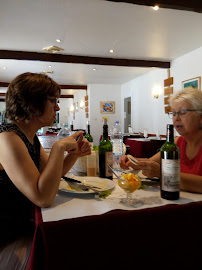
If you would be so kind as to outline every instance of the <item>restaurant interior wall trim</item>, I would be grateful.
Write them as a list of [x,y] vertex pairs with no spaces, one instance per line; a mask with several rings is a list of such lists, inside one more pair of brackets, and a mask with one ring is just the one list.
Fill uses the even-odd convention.
[[[99,144],[100,135],[102,134],[103,130],[103,126],[102,117],[108,116],[109,118],[109,124],[108,122],[109,132],[112,127],[114,123],[114,121],[119,120],[121,123],[121,85],[117,85],[97,84],[90,84],[92,85],[88,85],[88,90],[90,109],[90,119],[91,133],[94,139],[94,144],[97,145]],[[100,109],[100,101],[114,101],[115,103],[115,113],[105,114],[101,114]]]
[[[164,81],[167,77],[167,69],[154,69],[148,73],[126,83],[122,85],[122,105],[121,103],[122,112],[124,107],[123,101],[126,96],[131,96],[131,120],[133,131],[138,132],[143,132],[144,129],[148,129],[148,133],[156,134],[156,131],[159,130],[161,134],[165,135],[166,131],[166,125],[172,122],[164,111],[164,94],[160,95],[158,99],[153,98],[151,89],[157,84],[162,88],[162,94],[164,87]],[[202,61],[198,61],[202,58],[202,48],[199,48],[183,56],[176,59],[171,63],[170,76],[174,77],[174,81],[173,88],[174,93],[182,89],[182,81],[195,77],[202,76]],[[122,122],[124,117],[123,112],[122,114]]]

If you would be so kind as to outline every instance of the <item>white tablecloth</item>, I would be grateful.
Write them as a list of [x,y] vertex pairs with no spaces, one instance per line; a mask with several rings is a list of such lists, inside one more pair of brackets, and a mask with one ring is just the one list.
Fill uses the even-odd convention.
[[115,187],[112,191],[111,195],[104,199],[95,198],[94,194],[85,194],[79,195],[67,193],[59,191],[54,200],[52,207],[48,208],[42,208],[42,216],[44,222],[61,220],[93,215],[103,214],[109,211],[117,209],[129,210],[133,210],[161,206],[169,204],[184,204],[198,201],[202,201],[202,194],[198,194],[185,192],[180,192],[180,199],[172,201],[162,199],[160,196],[160,188],[159,183],[150,181],[145,181],[146,185],[145,189],[138,190],[133,193],[133,197],[138,199],[142,201],[142,205],[136,208],[125,205],[120,202],[122,198],[126,197],[126,193],[118,186],[116,178],[114,179]]

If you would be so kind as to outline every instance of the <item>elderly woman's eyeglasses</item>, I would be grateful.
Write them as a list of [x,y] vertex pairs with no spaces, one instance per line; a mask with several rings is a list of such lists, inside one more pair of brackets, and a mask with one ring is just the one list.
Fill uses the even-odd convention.
[[201,111],[202,113],[202,110],[193,110],[189,109],[191,110],[187,109],[183,109],[185,110],[181,110],[177,112],[169,112],[168,115],[170,119],[174,119],[172,118],[175,117],[177,114],[178,116],[178,117],[182,118],[189,112],[197,111]]
[[53,103],[55,107],[57,106],[59,102],[59,98],[47,98],[47,100],[49,100]]

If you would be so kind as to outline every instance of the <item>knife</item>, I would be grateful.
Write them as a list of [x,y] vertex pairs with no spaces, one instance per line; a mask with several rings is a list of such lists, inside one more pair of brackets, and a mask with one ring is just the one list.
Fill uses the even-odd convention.
[[71,178],[64,176],[60,177],[65,180],[65,181],[77,183],[83,183],[81,181]]
[[96,186],[94,186],[89,184],[85,184],[85,183],[79,180],[78,180],[64,176],[60,177],[65,180],[67,182],[71,182],[73,184],[77,184],[77,188],[78,187],[82,189],[91,189],[95,191],[95,190],[99,191],[98,190],[103,188]]

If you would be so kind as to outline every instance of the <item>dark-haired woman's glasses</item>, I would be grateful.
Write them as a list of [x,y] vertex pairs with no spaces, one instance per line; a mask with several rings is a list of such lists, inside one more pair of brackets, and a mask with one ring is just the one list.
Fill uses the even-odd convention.
[[53,103],[55,107],[57,106],[59,102],[59,98],[47,98],[47,100],[49,100]]

